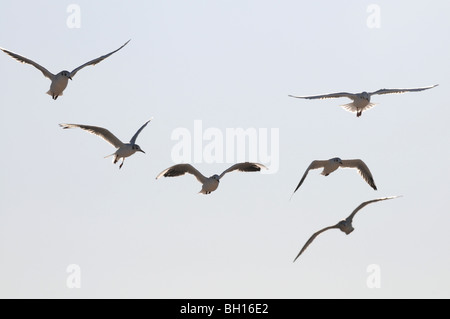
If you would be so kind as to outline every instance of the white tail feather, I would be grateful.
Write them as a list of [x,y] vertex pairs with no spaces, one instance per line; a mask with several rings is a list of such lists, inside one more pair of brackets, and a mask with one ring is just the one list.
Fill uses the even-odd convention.
[[376,105],[376,103],[370,103],[363,107],[364,108],[359,108],[356,106],[355,106],[353,102],[352,103],[341,105],[340,106],[344,108],[346,110],[353,113],[357,113],[359,111],[364,111],[370,109]]

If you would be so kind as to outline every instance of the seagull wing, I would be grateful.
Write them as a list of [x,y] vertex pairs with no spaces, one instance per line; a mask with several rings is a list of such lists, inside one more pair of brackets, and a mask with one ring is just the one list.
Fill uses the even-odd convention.
[[390,196],[392,197],[387,197],[375,199],[364,202],[357,207],[347,218],[347,221],[352,222],[354,217],[359,210],[360,210],[367,205],[375,202],[392,199],[399,197],[401,196]]
[[299,253],[295,258],[293,262],[295,262],[299,257],[308,247],[315,239],[317,236],[326,231],[331,229],[335,229],[335,228],[339,229],[338,224],[335,224],[337,225],[327,227],[320,230],[313,234],[303,247]]
[[436,85],[425,87],[418,88],[400,89],[381,89],[377,91],[369,93],[370,95],[374,95],[393,94],[397,94],[409,92],[417,92],[430,89],[435,87],[439,85],[437,83]]
[[292,195],[297,191],[300,186],[301,186],[305,179],[308,174],[309,170],[314,169],[316,169],[324,167],[328,161],[318,160],[313,160],[306,170],[298,185],[297,186]]
[[267,167],[263,165],[258,163],[244,162],[245,163],[240,163],[232,165],[232,166],[220,174],[219,179],[220,179],[227,173],[237,170],[244,172],[251,172],[260,171],[262,168],[267,169]]
[[326,99],[337,98],[346,97],[351,99],[354,100],[356,96],[356,94],[349,93],[345,92],[341,92],[339,93],[334,93],[321,95],[309,96],[300,96],[288,95],[289,97],[307,99]]
[[35,67],[43,73],[43,75],[51,80],[53,79],[54,75],[45,68],[37,63],[27,58],[20,55],[7,50],[2,48],[0,48],[1,50],[13,58],[22,63],[30,64],[31,65]]
[[83,68],[90,65],[95,65],[107,58],[111,55],[123,48],[130,40],[129,40],[119,48],[105,55],[101,56],[86,63],[78,67],[71,72],[71,77],[74,77],[77,72]]
[[114,135],[108,130],[104,128],[100,127],[86,125],[70,124],[58,124],[64,129],[75,128],[79,128],[87,131],[100,137],[117,148],[123,146],[123,143]]
[[140,133],[147,125],[152,119],[153,118],[149,119],[146,123],[144,123],[141,127],[134,135],[131,139],[130,142],[131,144],[135,144],[137,138]]
[[208,178],[203,175],[195,168],[192,165],[188,164],[177,164],[175,165],[170,167],[160,173],[156,178],[157,179],[158,179],[163,176],[166,177],[173,177],[185,175],[187,173],[194,175],[200,183],[204,184],[207,180],[207,179]]
[[359,159],[354,159],[350,160],[342,160],[342,164],[341,167],[346,168],[356,168],[365,181],[375,190],[377,190],[374,180],[370,171],[366,164],[361,160]]

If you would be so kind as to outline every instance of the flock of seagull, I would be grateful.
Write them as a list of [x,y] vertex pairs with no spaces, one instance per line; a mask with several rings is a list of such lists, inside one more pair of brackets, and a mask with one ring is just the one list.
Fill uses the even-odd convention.
[[[192,174],[202,185],[201,194],[209,194],[217,189],[221,180],[225,174],[235,171],[248,172],[255,172],[268,168],[258,163],[245,162],[234,164],[219,175],[215,174],[209,177],[205,176],[190,164],[176,164],[162,171],[156,178],[181,176],[187,173]],[[42,66],[32,60],[11,51],[0,47],[3,52],[22,63],[29,64],[41,71],[45,77],[51,80],[50,89],[47,93],[55,100],[62,95],[68,84],[68,79],[72,80],[76,73],[87,66],[94,66],[126,46],[129,40],[116,50],[85,63],[71,71],[63,70],[55,75]],[[146,153],[135,143],[140,133],[152,119],[150,119],[141,126],[128,143],[124,143],[106,128],[96,126],[77,124],[58,124],[64,129],[79,128],[102,138],[116,148],[116,152],[105,157],[113,156],[114,165],[121,159],[119,170],[123,165],[125,159],[137,152]],[[352,102],[341,106],[360,117],[362,112],[372,108],[375,104],[371,102],[371,96],[377,95],[424,91],[436,87],[437,84],[432,86],[404,89],[381,89],[373,92],[351,93],[344,92],[310,96],[299,96],[289,95],[289,97],[304,99],[326,99],[346,97],[352,100]],[[311,162],[294,191],[291,198],[304,182],[310,170],[323,169],[321,174],[327,176],[339,168],[355,168],[361,176],[370,187],[377,190],[373,177],[367,165],[360,159],[343,160],[338,157],[327,160],[315,160]],[[313,234],[303,247],[294,260],[294,263],[299,257],[315,239],[320,234],[331,229],[338,229],[348,235],[354,230],[352,223],[355,215],[365,206],[372,203],[396,198],[400,196],[392,196],[365,201],[361,204],[345,219],[332,226],[326,227]]]

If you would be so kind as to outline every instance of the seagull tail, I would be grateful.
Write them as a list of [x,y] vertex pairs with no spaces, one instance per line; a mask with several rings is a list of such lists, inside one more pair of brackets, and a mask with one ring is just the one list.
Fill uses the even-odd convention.
[[346,110],[350,112],[355,113],[365,111],[369,109],[370,109],[376,105],[376,103],[369,103],[365,106],[362,108],[358,108],[352,101],[352,103],[341,105],[340,106]]
[[[53,97],[54,95],[53,91],[52,93],[51,90],[50,90],[45,93]],[[62,91],[59,95],[58,93],[58,96],[63,96],[63,92]]]

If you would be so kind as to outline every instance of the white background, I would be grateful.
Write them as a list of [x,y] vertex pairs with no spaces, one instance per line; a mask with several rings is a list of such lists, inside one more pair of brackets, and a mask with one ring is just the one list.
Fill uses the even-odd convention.
[[[446,98],[450,61],[448,1],[379,1],[381,28],[367,27],[369,1],[154,1],[143,2],[105,1],[78,1],[82,28],[67,27],[69,1],[1,1],[0,6],[0,46],[30,58],[54,72],[69,70],[115,49],[131,38],[129,45],[97,65],[82,69],[55,102],[46,94],[51,82],[32,66],[21,64],[0,52],[0,131],[2,138],[0,168],[0,298],[446,298],[450,297],[449,172],[450,109]],[[205,128],[278,128],[280,169],[274,174],[232,173],[224,177],[217,191],[208,196],[196,194],[202,186],[191,176],[154,180],[157,174],[173,164],[171,134],[179,126],[193,131],[194,120],[201,120]],[[439,83],[439,87],[419,93],[376,96],[371,100],[379,104],[359,118],[338,106],[348,99],[317,101],[292,99],[286,95],[309,95],[343,91],[358,92],[390,88],[427,86]],[[155,119],[144,129],[137,142],[147,154],[138,153],[127,159],[122,169],[102,157],[115,151],[108,143],[81,130],[61,130],[58,123],[79,123],[106,127],[125,142],[152,115]],[[362,158],[370,168],[379,190],[374,192],[354,170],[339,170],[327,177],[313,170],[290,202],[289,197],[312,159]],[[336,229],[322,234],[295,263],[291,263],[311,234],[346,217],[363,201],[395,194],[403,197],[366,206],[354,219],[355,232],[347,236]],[[66,287],[67,265],[76,264],[81,268],[81,289],[70,289]],[[380,267],[381,289],[367,288],[367,266],[375,264]],[[230,163],[194,163],[207,176],[224,171]]]

